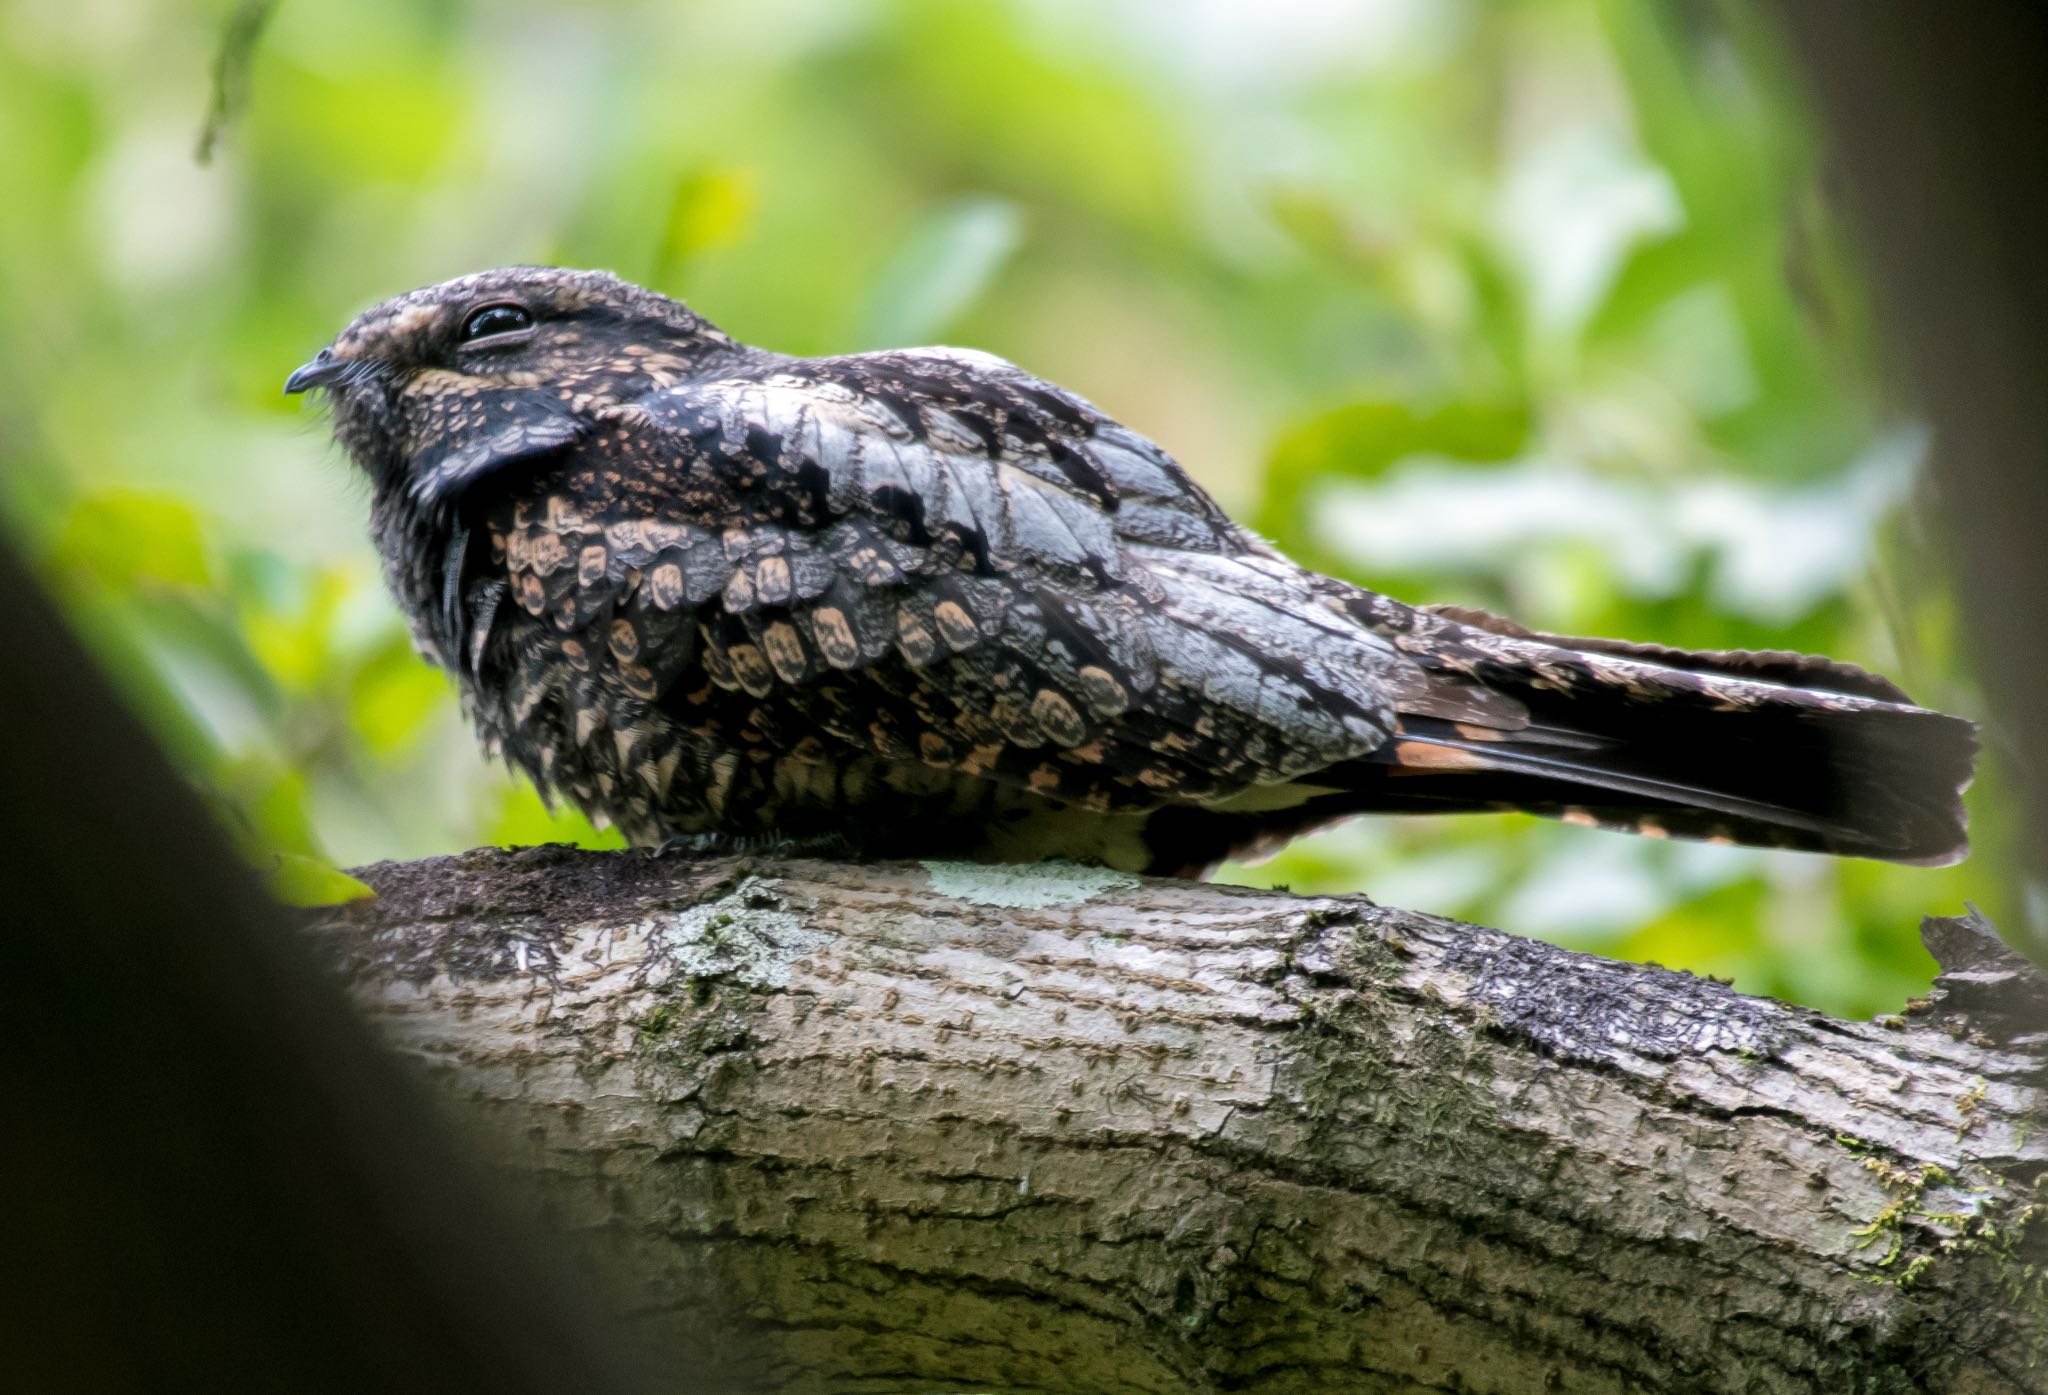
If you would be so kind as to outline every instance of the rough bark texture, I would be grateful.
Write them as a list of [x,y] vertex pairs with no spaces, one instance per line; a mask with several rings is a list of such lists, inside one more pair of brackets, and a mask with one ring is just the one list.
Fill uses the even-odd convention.
[[[1091,1391],[2039,1391],[2048,1388],[2047,1210],[2035,1187],[2048,1168],[2043,981],[1968,921],[1930,923],[1950,978],[1904,1018],[1842,1022],[1679,973],[1603,961],[1495,932],[1343,899],[1309,899],[1070,868],[663,859],[536,849],[369,869],[382,897],[331,915],[316,932],[363,1004],[493,1130],[507,1168],[541,1177],[550,1211],[626,1274],[646,1335],[682,1370],[742,1389]],[[709,1316],[726,1336],[706,1352],[679,1334]]]

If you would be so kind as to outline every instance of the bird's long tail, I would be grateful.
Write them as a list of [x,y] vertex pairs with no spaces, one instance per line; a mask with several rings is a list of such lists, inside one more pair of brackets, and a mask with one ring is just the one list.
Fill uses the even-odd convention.
[[[1709,653],[1535,634],[1481,612],[1415,612],[1414,629],[1397,640],[1430,674],[1401,712],[1398,733],[1376,753],[1316,777],[1341,781],[1343,803],[1351,812],[1454,812],[1510,808],[1634,832],[1810,850],[1927,865],[1954,863],[1968,851],[1960,792],[1970,781],[1976,745],[1973,723],[1915,706],[1885,679],[1834,661],[1793,654]],[[1475,686],[1513,701],[1476,721],[1468,706],[1431,697]]]

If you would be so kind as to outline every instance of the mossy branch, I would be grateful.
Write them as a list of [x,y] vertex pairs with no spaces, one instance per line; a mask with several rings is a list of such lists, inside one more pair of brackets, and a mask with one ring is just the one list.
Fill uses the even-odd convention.
[[[1970,921],[1932,923],[1949,977],[1892,1024],[1841,1022],[1667,970],[1611,962],[1367,902],[1125,878],[1077,869],[665,859],[538,849],[367,869],[380,899],[336,910],[317,931],[363,1005],[488,1126],[506,1168],[539,1179],[550,1211],[616,1269],[647,1341],[718,1389],[1078,1391],[2029,1391],[2044,1385],[2043,1073],[2048,1022],[2000,1013],[2041,990],[2041,978]],[[687,1346],[709,1315],[717,1349]]]

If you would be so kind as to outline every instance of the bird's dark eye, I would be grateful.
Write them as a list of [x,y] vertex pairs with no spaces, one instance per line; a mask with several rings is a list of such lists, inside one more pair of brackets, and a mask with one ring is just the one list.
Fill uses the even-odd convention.
[[462,328],[462,339],[466,342],[507,334],[533,327],[534,319],[530,312],[517,304],[494,304],[477,309],[469,315]]

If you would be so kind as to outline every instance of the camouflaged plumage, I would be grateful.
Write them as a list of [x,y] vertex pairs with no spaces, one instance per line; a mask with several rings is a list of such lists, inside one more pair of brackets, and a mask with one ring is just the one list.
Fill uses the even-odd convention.
[[422,651],[453,673],[482,738],[536,780],[642,845],[680,836],[838,841],[862,852],[1014,859],[1063,856],[1141,870],[1191,872],[1356,812],[1517,808],[1603,826],[1921,861],[1952,861],[1964,848],[1958,797],[1974,751],[1969,724],[1913,707],[1882,678],[1799,655],[1712,654],[1537,635],[1479,613],[1417,609],[1300,569],[1230,521],[1163,451],[1082,400],[990,355],[940,347],[802,360],[738,344],[677,303],[600,273],[514,267],[404,295],[364,313],[287,386],[328,390],[338,438],[373,482],[372,532]]

